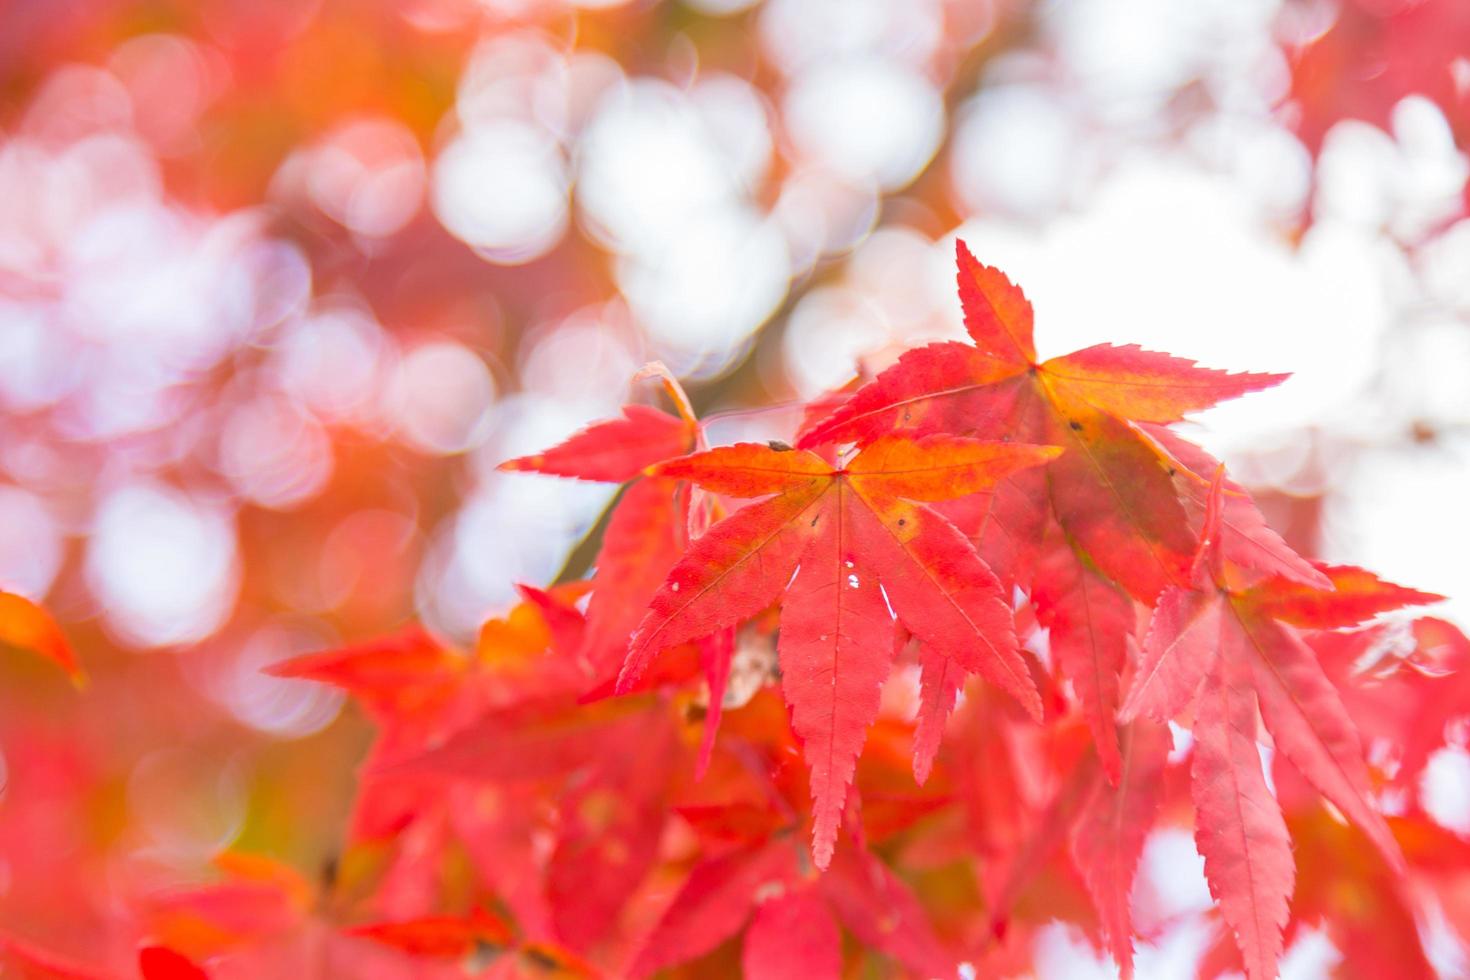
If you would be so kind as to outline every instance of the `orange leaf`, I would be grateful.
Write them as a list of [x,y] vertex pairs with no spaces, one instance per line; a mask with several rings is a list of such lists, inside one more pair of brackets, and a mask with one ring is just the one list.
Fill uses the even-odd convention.
[[465,917],[451,916],[431,916],[402,921],[374,923],[350,928],[344,931],[349,935],[365,938],[417,955],[450,958],[460,958],[468,955],[482,945],[502,948],[511,945],[514,940],[510,927],[501,919],[478,907]]
[[73,682],[79,686],[85,683],[86,676],[60,627],[49,613],[39,605],[17,594],[0,591],[0,643],[29,651],[56,663],[71,676]]

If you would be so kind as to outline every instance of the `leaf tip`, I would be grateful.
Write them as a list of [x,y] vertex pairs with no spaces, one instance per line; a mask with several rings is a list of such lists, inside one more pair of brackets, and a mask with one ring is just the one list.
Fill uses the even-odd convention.
[[1045,712],[1038,695],[1033,701],[1028,701],[1025,706],[1028,714],[1035,724],[1044,724],[1045,720]]
[[1044,723],[1045,713],[1041,698],[1034,681],[1027,677],[1025,686],[1016,691],[1014,695],[1023,708],[1034,722],[1038,724]]
[[698,430],[698,419],[691,402],[681,383],[662,360],[654,360],[644,364],[634,376],[634,381],[658,380],[681,418],[695,435]]
[[282,679],[298,679],[298,676],[292,668],[289,661],[284,661],[267,665],[259,669],[261,673],[271,677]]
[[1131,689],[1124,701],[1117,711],[1114,720],[1120,725],[1127,725],[1136,720],[1138,713],[1138,698],[1136,689]]
[[641,670],[637,668],[633,662],[634,650],[630,649],[629,658],[624,664],[617,677],[613,687],[613,694],[619,696],[626,695],[632,690],[638,679]]
[[825,871],[829,868],[835,848],[835,828],[825,835],[821,829],[814,831],[814,838],[812,850],[813,863],[819,871]]
[[497,470],[501,472],[530,472],[539,471],[545,463],[545,454],[535,454],[534,455],[518,457],[507,460],[497,466]]

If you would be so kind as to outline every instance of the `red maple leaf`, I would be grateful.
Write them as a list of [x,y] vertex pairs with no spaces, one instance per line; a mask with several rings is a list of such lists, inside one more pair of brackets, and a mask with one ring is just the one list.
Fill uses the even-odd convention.
[[613,671],[626,652],[628,639],[655,589],[679,557],[688,539],[689,501],[673,480],[643,476],[649,465],[686,454],[700,444],[700,429],[683,391],[659,365],[644,370],[659,375],[680,413],[678,417],[643,405],[625,405],[622,417],[593,424],[545,452],[504,462],[499,469],[512,472],[536,472],[591,481],[623,483],[632,481],[613,507],[602,539],[587,612],[588,628],[576,657],[597,681]]
[[1072,835],[1072,854],[1096,906],[1109,948],[1125,979],[1132,976],[1132,927],[1130,897],[1145,839],[1153,824],[1161,797],[1164,769],[1170,747],[1170,735],[1166,727],[1139,720],[1129,725],[1123,739],[1121,774],[1115,786],[1099,778],[1082,807]]
[[1337,590],[1317,590],[1280,576],[1242,589],[1219,544],[1225,491],[1222,467],[1211,489],[1191,588],[1170,588],[1160,599],[1144,644],[1138,671],[1120,714],[1124,721],[1142,712],[1162,722],[1195,705],[1192,789],[1197,815],[1196,836],[1210,886],[1236,936],[1250,977],[1274,977],[1294,878],[1290,841],[1280,807],[1267,788],[1256,747],[1257,707],[1280,752],[1332,803],[1367,834],[1393,868],[1402,870],[1404,860],[1389,828],[1375,806],[1357,732],[1339,696],[1312,651],[1289,624],[1314,627],[1348,626],[1381,611],[1440,598],[1385,583],[1357,568],[1323,568]]
[[918,501],[950,498],[973,492],[1014,471],[1047,461],[1055,450],[939,436],[919,442],[896,438],[877,441],[843,467],[837,467],[813,453],[743,443],[657,465],[655,473],[691,480],[709,490],[735,497],[769,497],[735,512],[696,541],[659,590],[630,647],[619,685],[628,688],[660,650],[731,626],[782,597],[781,683],[810,767],[815,802],[814,855],[819,868],[829,863],[843,804],[865,733],[877,715],[880,689],[895,655],[892,607],[908,629],[963,671],[982,673],[1014,695],[1039,717],[1041,705],[1015,641],[1009,603],[993,575],[952,525]]
[[839,922],[870,948],[884,952],[919,975],[945,976],[953,973],[953,959],[936,936],[913,892],[875,855],[852,846],[838,846],[830,869],[816,878],[801,875],[791,840],[777,838],[732,849],[695,866],[660,922],[647,937],[629,971],[635,978],[700,957],[746,928],[742,961],[746,975],[838,980],[842,959]]
[[800,439],[800,447],[835,442],[868,443],[894,431],[918,436],[938,432],[1056,445],[1066,452],[1044,471],[1025,477],[1034,494],[1049,500],[1056,519],[1110,578],[1143,602],[1150,602],[1168,585],[1184,582],[1194,543],[1170,480],[1169,464],[1157,446],[1136,428],[1135,422],[1170,423],[1225,400],[1280,383],[1285,375],[1233,374],[1199,367],[1191,361],[1130,346],[1100,345],[1039,363],[1032,338],[1034,314],[1028,299],[1000,271],[977,262],[962,242],[957,241],[959,291],[972,346],[948,341],[911,350]]

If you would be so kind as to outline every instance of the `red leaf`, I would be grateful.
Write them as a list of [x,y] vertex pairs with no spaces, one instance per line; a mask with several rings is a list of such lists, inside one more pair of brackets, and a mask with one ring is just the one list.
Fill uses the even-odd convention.
[[1050,648],[1079,697],[1103,767],[1111,782],[1117,783],[1121,767],[1115,724],[1119,699],[1119,678],[1126,659],[1127,641],[1134,628],[1134,602],[1094,570],[1089,561],[1076,553],[1065,537],[1054,529],[1037,571],[1033,597],[1039,622],[1049,630]]
[[1169,584],[1183,584],[1192,542],[1164,452],[1134,426],[1152,420],[1167,420],[1278,382],[1281,375],[1232,375],[1199,367],[1192,362],[1130,347],[1100,347],[1037,364],[1030,340],[1032,313],[1024,296],[1001,273],[978,264],[958,246],[962,297],[975,347],[947,342],[908,352],[802,438],[801,447],[847,441],[867,443],[898,430],[917,436],[942,432],[1052,444],[1067,450],[1047,471],[1052,509],[1060,523],[1107,575],[1140,601],[1151,602]]
[[666,792],[675,763],[675,736],[666,713],[645,714],[638,725],[606,732],[599,747],[600,761],[591,775],[575,784],[559,801],[560,823],[557,842],[547,869],[547,893],[557,934],[569,947],[582,952],[606,935],[616,924],[619,911],[643,878],[655,858],[667,808]]
[[[1221,519],[1221,554],[1236,564],[1272,575],[1283,576],[1319,589],[1329,588],[1332,582],[1310,562],[1295,551],[1269,526],[1248,492],[1233,481],[1224,479]],[[1176,483],[1193,512],[1202,516],[1207,506],[1211,482],[1221,463],[1206,452],[1161,425],[1144,424],[1139,427],[1177,463]]]
[[884,570],[879,575],[890,603],[906,627],[935,653],[953,661],[963,672],[981,674],[1012,695],[1038,720],[1042,707],[1027,664],[1015,640],[1013,614],[1008,594],[961,533],[930,509],[877,498],[882,511],[855,508],[853,522],[861,554]]
[[920,702],[915,729],[913,769],[915,779],[921,787],[929,777],[944,734],[947,720],[954,707],[964,674],[955,662],[934,652],[930,647],[921,644],[919,650],[920,666]]
[[1214,666],[1220,643],[1222,603],[1217,593],[1171,588],[1162,595],[1155,609],[1142,648],[1139,666],[1119,714],[1120,720],[1127,722],[1142,714],[1161,722],[1172,719],[1188,707],[1204,679]]
[[838,980],[842,964],[840,931],[820,893],[812,885],[804,885],[762,902],[757,908],[745,938],[742,961],[745,976],[765,980]]
[[955,500],[935,503],[935,509],[953,523],[974,543],[978,554],[1006,586],[1027,585],[1031,581],[1046,527],[1052,519],[1050,494],[1045,471],[1038,469],[1016,474],[1000,482],[993,492],[982,492]]
[[658,594],[633,643],[619,683],[626,690],[660,649],[712,633],[756,612],[784,592],[780,646],[783,689],[811,771],[815,808],[814,855],[819,868],[827,865],[857,756],[879,706],[879,690],[891,664],[894,627],[879,582],[902,621],[937,652],[995,679],[1039,717],[1039,698],[1015,643],[1009,606],[999,585],[955,528],[917,501],[958,496],[978,490],[1010,472],[1045,460],[1053,453],[1032,447],[986,444],[947,436],[923,441],[879,440],[840,470],[814,454],[748,444],[718,449],[662,465],[663,474],[688,478],[713,491],[736,496],[777,495],[736,512],[695,542]]
[[1185,581],[1194,543],[1161,454],[1126,421],[1094,409],[1088,402],[1057,402],[1039,441],[1063,445],[1067,450],[1048,470],[1052,507],[1058,521],[1106,574],[1140,601],[1151,604],[1165,587]]
[[459,685],[468,665],[466,658],[449,649],[421,627],[413,626],[395,635],[333,650],[302,655],[267,667],[264,672],[278,677],[306,679],[328,684],[347,690],[378,714],[395,716],[436,706],[452,695]]
[[810,775],[814,811],[813,852],[817,867],[827,867],[834,847],[848,787],[852,782],[857,756],[880,707],[880,689],[890,670],[893,654],[892,621],[877,580],[867,569],[849,574],[859,555],[846,513],[839,509],[833,520],[834,532],[815,537],[802,555],[800,569],[783,602],[778,649],[782,670],[781,686],[792,714],[792,727],[802,743]]
[[1315,156],[1332,126],[1343,119],[1361,119],[1392,132],[1391,113],[1405,96],[1427,97],[1440,107],[1463,149],[1470,112],[1470,96],[1453,66],[1470,46],[1470,12],[1456,0],[1422,0],[1414,3],[1383,4],[1360,2],[1343,5],[1326,25],[1303,44],[1287,49],[1292,69],[1290,115],[1302,140]]
[[375,774],[447,776],[495,781],[515,781],[563,777],[599,758],[602,748],[627,730],[637,731],[645,722],[646,706],[630,699],[582,706],[558,698],[493,711],[433,748],[407,759],[386,761],[374,769]]
[[[1364,830],[1394,868],[1404,863],[1387,825],[1369,800],[1370,786],[1357,733],[1338,695],[1312,651],[1287,627],[1274,621],[1282,606],[1274,597],[1285,594],[1293,603],[1306,588],[1282,577],[1242,593],[1229,593],[1221,565],[1219,532],[1224,490],[1223,475],[1217,475],[1209,500],[1198,559],[1195,590],[1171,589],[1159,601],[1145,642],[1138,673],[1121,714],[1126,720],[1141,712],[1163,721],[1186,708],[1200,682],[1213,669],[1254,694],[1277,745],[1303,774],[1354,823]],[[1355,609],[1358,603],[1349,596],[1343,600]],[[1325,593],[1324,604],[1337,593]]]
[[723,701],[729,677],[730,667],[736,641],[735,629],[721,630],[701,641],[699,646],[701,665],[705,673],[708,695],[704,728],[696,764],[696,778],[702,778],[707,771],[723,711]]
[[[694,541],[655,596],[633,640],[619,679],[618,689],[626,691],[660,651],[734,625],[762,610],[786,587],[810,536],[808,524],[797,521],[819,500],[825,488],[823,477],[832,469],[815,455],[788,453],[792,464],[806,466],[803,483],[792,470],[794,490],[740,509]],[[691,462],[732,459],[736,449],[758,456],[764,447],[744,446],[691,456]],[[774,488],[758,487],[750,495],[773,492]]]
[[515,941],[507,924],[483,909],[474,909],[468,917],[450,916],[431,916],[405,921],[375,923],[345,929],[346,934],[364,938],[420,956],[459,958],[469,955],[482,944],[494,947],[508,947]]
[[629,486],[615,505],[603,537],[587,609],[587,628],[579,655],[601,679],[621,666],[631,636],[641,620],[650,600],[682,553],[687,539],[688,493],[676,493],[676,481],[646,477]]
[[1249,980],[1272,980],[1276,975],[1294,876],[1290,842],[1280,809],[1265,783],[1256,744],[1256,701],[1246,679],[1238,678],[1229,658],[1223,658],[1201,692],[1193,733],[1195,740],[1191,785],[1196,812],[1196,843],[1205,861],[1205,871],[1210,890],[1237,939]]
[[1406,720],[1405,728],[1398,740],[1402,749],[1401,768],[1397,778],[1403,782],[1416,782],[1430,755],[1444,743],[1447,725],[1455,718],[1464,716],[1470,703],[1470,639],[1456,626],[1442,619],[1424,617],[1414,622],[1412,631],[1415,647],[1411,662],[1400,669],[1415,681],[1402,713]]
[[696,866],[658,924],[642,943],[641,950],[629,971],[629,976],[638,977],[700,957],[737,933],[750,915],[758,893],[766,888],[783,886],[791,880],[795,869],[795,852],[788,843],[779,841],[729,852]]
[[916,973],[927,976],[952,976],[955,969],[954,959],[937,937],[914,893],[876,856],[855,846],[845,845],[837,850],[830,870],[819,879],[820,886],[838,917],[860,941],[889,955]]
[[1357,567],[1318,565],[1334,587],[1331,592],[1314,589],[1284,578],[1276,578],[1261,584],[1245,594],[1249,602],[1264,615],[1308,629],[1329,629],[1355,625],[1381,613],[1412,605],[1421,605],[1442,601],[1444,597],[1407,588],[1384,581],[1367,571]]
[[139,950],[138,965],[142,980],[208,980],[207,972],[187,957],[169,948],[160,946],[145,946]]
[[223,882],[163,891],[147,899],[147,919],[152,935],[173,950],[199,958],[287,933],[304,923],[313,901],[313,887],[294,869],[267,856],[227,851],[215,857],[214,864],[227,876]]
[[688,421],[647,406],[630,405],[623,407],[623,417],[594,424],[576,433],[560,444],[542,453],[506,461],[498,467],[504,471],[535,472],[600,482],[625,482],[638,476],[644,468],[654,463],[684,454],[693,446],[695,426]]
[[999,270],[979,263],[961,240],[956,239],[957,281],[966,329],[980,351],[1017,365],[1029,365],[1037,361],[1033,338],[1034,317],[1031,305],[1020,288],[1016,286]]
[[1371,801],[1371,787],[1358,734],[1337,693],[1312,652],[1289,627],[1280,626],[1266,618],[1262,612],[1236,608],[1237,624],[1249,649],[1256,653],[1251,662],[1253,681],[1264,720],[1276,744],[1298,770],[1353,823],[1365,831],[1395,871],[1403,872],[1404,859],[1386,823]]
[[1110,950],[1125,979],[1132,976],[1133,951],[1130,897],[1143,846],[1158,809],[1165,765],[1171,744],[1168,727],[1138,721],[1127,728],[1123,737],[1121,772],[1115,786],[1098,780],[1073,830],[1072,853],[1096,906]]
[[900,430],[917,437],[937,433],[970,433],[980,428],[986,414],[996,414],[1008,420],[1025,391],[1021,387],[1022,371],[1014,364],[960,342],[939,342],[904,352],[894,365],[885,370],[799,439],[798,447],[805,449],[835,442],[869,443]]

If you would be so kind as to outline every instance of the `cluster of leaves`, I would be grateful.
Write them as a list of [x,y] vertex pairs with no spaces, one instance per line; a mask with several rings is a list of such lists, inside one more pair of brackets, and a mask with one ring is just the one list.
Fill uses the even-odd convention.
[[[1058,919],[1075,925],[1131,975],[1139,855],[1156,823],[1192,824],[1222,928],[1201,969],[1274,977],[1284,947],[1305,923],[1327,929],[1350,976],[1432,975],[1416,927],[1425,897],[1464,880],[1470,847],[1426,818],[1413,792],[1430,756],[1469,703],[1470,642],[1444,621],[1354,628],[1383,612],[1440,598],[1298,556],[1218,462],[1169,428],[1186,414],[1279,382],[1282,376],[1222,373],[1161,353],[1104,345],[1039,362],[1025,295],[959,245],[959,286],[970,340],[912,349],[879,376],[813,403],[792,442],[707,447],[704,430],[673,378],[661,377],[676,413],[639,405],[505,469],[625,484],[609,516],[591,580],[522,590],[523,603],[484,626],[474,652],[457,651],[421,630],[286,662],[273,671],[348,690],[378,726],[342,855],[326,891],[263,859],[225,855],[221,883],[157,898],[146,911],[145,977],[330,969],[430,976],[721,975],[835,977],[868,968],[910,976],[954,976],[961,961],[987,976],[1026,968],[1037,928]],[[1265,732],[1274,748],[1269,781],[1259,751]],[[38,960],[12,942],[0,962]]]
[[1416,3],[1375,3],[1370,0],[1352,0],[1341,5],[1327,29],[1314,31],[1305,43],[1286,45],[1292,73],[1293,124],[1300,137],[1315,154],[1329,129],[1341,119],[1359,119],[1388,130],[1393,108],[1406,96],[1417,94],[1435,103],[1445,116],[1460,147],[1470,139],[1470,96],[1457,76],[1456,62],[1470,43],[1470,11],[1451,0],[1422,0]]
[[[1284,52],[1290,67],[1290,89],[1284,119],[1315,157],[1320,153],[1329,130],[1345,119],[1361,120],[1391,132],[1393,112],[1405,97],[1416,96],[1432,102],[1443,114],[1457,149],[1470,150],[1470,88],[1463,79],[1464,52],[1470,49],[1470,8],[1454,0],[1419,0],[1403,3],[1381,3],[1374,0],[1348,0],[1337,6],[1329,23],[1306,30],[1304,41],[1284,41]],[[1470,181],[1464,182],[1459,208],[1446,215],[1446,221],[1403,243],[1409,248],[1418,247],[1470,213]]]

